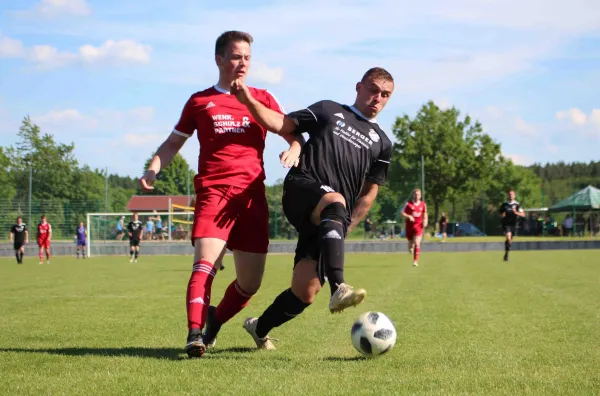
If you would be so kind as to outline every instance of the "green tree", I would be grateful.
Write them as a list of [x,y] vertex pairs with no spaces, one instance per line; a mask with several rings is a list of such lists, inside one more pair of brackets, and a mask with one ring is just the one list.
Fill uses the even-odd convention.
[[16,193],[16,189],[14,184],[13,175],[11,171],[12,166],[11,159],[6,153],[3,147],[0,147],[0,186],[3,186],[0,190],[0,200],[11,200],[15,197]]
[[[138,190],[139,194],[156,195],[186,195],[188,191],[188,184],[190,189],[190,194],[193,194],[194,189],[193,182],[193,178],[195,174],[191,169],[189,165],[182,155],[178,153],[175,156],[169,166],[161,170],[154,184],[154,189],[149,192],[142,192]],[[152,157],[145,162],[144,171],[147,169],[151,161]]]
[[[441,110],[434,102],[430,101],[424,105],[413,119],[406,115],[397,118],[392,130],[398,142],[394,144],[393,171],[392,186],[403,187],[414,184],[415,175],[419,175],[421,171],[421,156],[424,160],[426,185],[425,197],[427,201],[433,203],[434,213],[433,219],[437,219],[440,206],[448,199],[455,199],[461,194],[467,192],[472,193],[483,186],[487,178],[492,174],[500,148],[488,135],[484,134],[480,122],[473,122],[468,115],[461,119],[459,110],[453,109]],[[407,190],[400,193],[408,195]]]
[[42,134],[39,126],[33,124],[29,117],[25,117],[19,129],[18,135],[20,139],[15,148],[8,148],[8,154],[11,159],[15,173],[15,184],[18,191],[27,192],[29,188],[29,167],[33,167],[33,197],[39,199],[50,199],[54,198],[65,199],[72,199],[76,193],[73,182],[73,178],[78,164],[73,154],[74,144],[57,143],[51,134]]

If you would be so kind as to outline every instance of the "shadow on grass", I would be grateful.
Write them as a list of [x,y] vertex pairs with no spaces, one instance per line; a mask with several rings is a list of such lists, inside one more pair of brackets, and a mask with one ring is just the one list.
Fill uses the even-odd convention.
[[23,348],[1,348],[0,352],[29,353],[44,353],[68,356],[88,356],[86,355],[109,357],[137,357],[161,359],[178,360],[184,359],[184,355],[182,349],[178,348],[150,348],[136,347],[114,348],[102,348],[72,347],[70,348],[33,348],[29,349]]
[[338,362],[349,362],[360,361],[369,360],[369,358],[364,356],[357,356],[353,357],[328,357],[321,359],[325,361]]
[[[181,348],[151,348],[137,347],[115,348],[83,348],[74,347],[70,348],[33,348],[29,349],[25,348],[0,348],[0,353],[4,352],[23,353],[44,353],[57,355],[81,357],[86,356],[115,357],[135,357],[174,360],[175,361],[189,359]],[[228,348],[211,350],[204,355],[203,359],[224,359],[231,360],[250,359],[250,356],[244,354],[257,351],[257,348],[241,347],[232,347]]]

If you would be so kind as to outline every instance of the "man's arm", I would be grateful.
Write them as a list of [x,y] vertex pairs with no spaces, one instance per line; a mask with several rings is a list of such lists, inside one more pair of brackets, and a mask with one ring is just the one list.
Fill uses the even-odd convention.
[[293,134],[297,126],[293,120],[283,114],[270,109],[265,106],[253,97],[248,88],[240,79],[233,81],[231,88],[231,93],[235,95],[238,100],[247,107],[255,120],[264,128],[285,138],[287,136]]
[[29,231],[25,230],[25,241],[27,245],[29,243],[28,232]]
[[405,208],[401,213],[402,216],[408,219],[412,222],[414,222],[414,218],[413,216],[408,214],[407,212],[406,214]]
[[10,236],[9,235],[10,243],[14,242],[13,241],[13,230],[11,230],[9,234]]
[[348,228],[347,235],[362,221],[362,219],[366,216],[373,204],[375,200],[378,193],[379,185],[371,181],[365,181],[358,198],[355,206],[352,213],[350,226]]
[[427,206],[425,203],[424,207],[423,222],[423,226],[425,229],[428,225],[428,219]]
[[172,132],[168,137],[161,145],[153,157],[147,170],[139,182],[141,187],[145,191],[149,191],[155,188],[152,185],[156,178],[156,176],[159,172],[170,164],[174,157],[180,150],[188,138]]

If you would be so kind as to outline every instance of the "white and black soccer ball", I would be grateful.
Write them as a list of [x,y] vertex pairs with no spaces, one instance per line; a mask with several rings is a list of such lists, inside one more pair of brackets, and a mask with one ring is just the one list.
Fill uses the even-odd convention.
[[357,318],[352,327],[351,332],[352,343],[357,350],[364,355],[371,357],[383,354],[391,350],[395,344],[397,335],[394,325],[387,316],[380,312],[367,312],[362,314]]

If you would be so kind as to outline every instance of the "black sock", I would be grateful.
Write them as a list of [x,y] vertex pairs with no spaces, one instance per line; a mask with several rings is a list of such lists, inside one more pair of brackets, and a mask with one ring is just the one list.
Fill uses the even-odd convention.
[[137,249],[135,252],[135,259],[137,259],[139,255],[139,251]]
[[319,227],[319,236],[321,247],[321,256],[331,290],[332,295],[337,289],[339,284],[344,283],[344,226],[337,221],[327,220],[323,220]]
[[132,259],[134,255],[134,250],[130,250],[130,255]]
[[505,252],[508,253],[510,251],[511,247],[511,242],[508,240],[506,240],[505,243]]
[[17,263],[20,263],[20,253],[19,251],[15,251],[15,255],[16,257]]
[[287,289],[280,294],[258,319],[256,330],[257,336],[261,338],[265,337],[271,329],[282,325],[300,314],[310,305],[301,301],[298,297],[294,295],[291,289]]
[[20,250],[19,259],[22,264],[24,253],[23,251],[21,251]]

